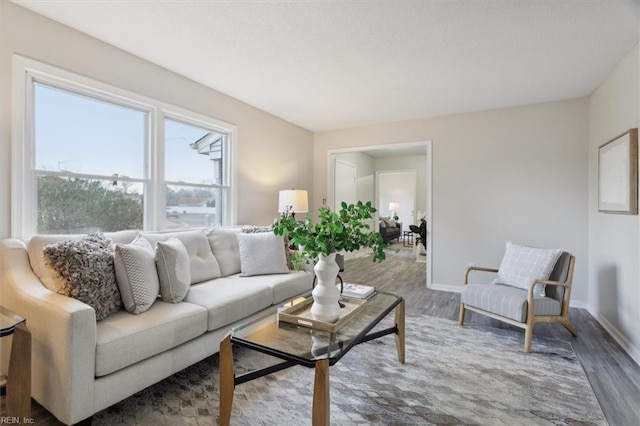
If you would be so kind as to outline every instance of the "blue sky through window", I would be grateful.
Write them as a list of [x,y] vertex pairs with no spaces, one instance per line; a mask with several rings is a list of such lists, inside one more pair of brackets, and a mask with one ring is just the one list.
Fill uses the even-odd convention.
[[214,180],[214,172],[213,163],[206,155],[198,154],[195,149],[190,148],[190,144],[200,139],[211,131],[199,127],[167,119],[165,122],[165,180],[170,181],[180,181],[194,183],[202,183],[211,184]]
[[140,111],[120,106],[37,83],[35,89],[35,167],[39,169],[111,176],[115,174],[139,178],[144,178],[144,149],[146,114]]
[[[50,171],[67,171],[77,173],[111,176],[115,174],[137,178],[144,178],[144,151],[147,121],[146,113],[138,110],[103,101],[46,85],[35,83],[35,168]],[[213,162],[205,155],[200,154],[188,146],[210,132],[206,129],[172,120],[165,120],[165,179],[170,181],[196,183],[213,183]]]

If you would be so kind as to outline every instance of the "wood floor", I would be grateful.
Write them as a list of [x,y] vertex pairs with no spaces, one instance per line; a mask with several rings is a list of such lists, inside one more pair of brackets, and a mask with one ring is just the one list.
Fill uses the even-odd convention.
[[[640,368],[586,310],[571,308],[570,319],[577,329],[579,337],[573,338],[561,325],[549,324],[538,324],[534,331],[535,335],[564,339],[570,341],[585,370],[590,383],[610,425],[615,426],[640,426]],[[374,264],[368,256],[346,260],[345,270],[341,275],[345,281],[363,283],[374,285],[379,290],[397,292],[405,298],[407,313],[419,313],[453,320],[457,320],[459,309],[459,294],[425,289],[425,263],[417,263],[410,248],[402,248],[402,244],[395,244],[387,251],[388,255],[385,262]],[[522,334],[523,330],[468,311],[466,323],[511,329]],[[32,405],[32,414],[36,425],[61,425],[50,413],[33,400]],[[5,412],[4,397],[2,403],[2,412]],[[461,283],[464,271],[460,271]],[[535,345],[531,350],[535,352]]]

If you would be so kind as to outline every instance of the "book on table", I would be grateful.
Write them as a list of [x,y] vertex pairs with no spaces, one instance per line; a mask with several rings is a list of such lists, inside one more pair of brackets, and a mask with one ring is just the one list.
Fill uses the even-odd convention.
[[[376,291],[374,287],[360,284],[350,283],[345,282],[343,287],[342,296],[346,297],[355,298],[366,298],[373,294]],[[340,288],[340,285],[337,286]]]

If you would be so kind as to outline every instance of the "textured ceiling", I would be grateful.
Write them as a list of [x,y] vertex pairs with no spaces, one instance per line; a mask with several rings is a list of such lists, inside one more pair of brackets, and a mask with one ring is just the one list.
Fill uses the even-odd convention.
[[13,0],[19,4],[182,75],[311,130],[317,131],[573,98],[589,95],[615,66],[639,42],[639,0],[541,1],[506,0],[500,1],[213,1],[29,0]]

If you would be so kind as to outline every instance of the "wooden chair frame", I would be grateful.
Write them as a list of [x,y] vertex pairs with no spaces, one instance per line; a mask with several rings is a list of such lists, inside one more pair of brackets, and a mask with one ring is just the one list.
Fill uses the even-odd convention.
[[[572,254],[570,257],[566,280],[563,282],[559,281],[541,280],[533,280],[528,289],[527,300],[527,309],[526,322],[523,323],[482,309],[464,304],[460,303],[459,325],[463,326],[466,309],[515,326],[521,328],[525,329],[525,333],[524,352],[530,352],[534,325],[537,323],[561,323],[573,336],[577,336],[577,332],[575,328],[568,318],[570,296],[574,270],[575,258]],[[536,284],[541,284],[564,287],[565,289],[562,301],[560,315],[554,316],[538,316],[534,315],[534,306],[535,300],[533,292]],[[469,266],[465,274],[464,285],[467,285],[470,272],[475,271],[497,273],[499,269],[474,266]]]

